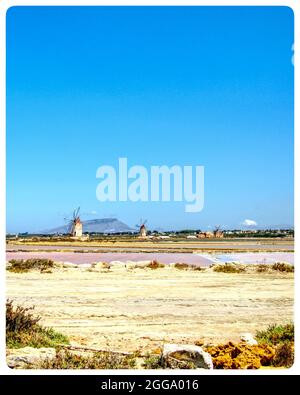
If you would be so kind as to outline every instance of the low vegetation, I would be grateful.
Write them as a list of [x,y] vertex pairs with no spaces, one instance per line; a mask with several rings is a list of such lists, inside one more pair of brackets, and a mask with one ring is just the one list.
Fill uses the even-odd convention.
[[272,265],[272,269],[276,271],[283,272],[294,272],[294,266],[290,264],[278,262]]
[[276,348],[275,354],[274,358],[272,362],[272,365],[276,367],[281,367],[283,366],[287,368],[293,367],[292,366],[294,362],[294,343],[284,342],[286,343],[279,344]]
[[203,270],[200,266],[188,264],[186,263],[175,263],[174,266],[176,269],[181,270],[190,270],[199,271]]
[[286,273],[290,273],[294,272],[294,266],[291,264],[279,262],[272,264],[260,264],[255,266],[256,268],[256,272],[260,273],[264,273],[267,272],[271,273],[275,271],[283,273],[286,272]]
[[164,268],[165,266],[164,264],[159,262],[155,260],[152,261],[144,267],[147,267],[145,268],[155,269]]
[[190,265],[186,263],[175,263],[174,266],[176,269],[181,270],[188,270]]
[[136,359],[135,355],[123,355],[115,353],[109,352],[99,352],[88,355],[81,355],[65,350],[59,350],[56,355],[56,357],[52,359],[48,359],[42,362],[37,368],[44,369],[131,369],[135,367]]
[[68,338],[64,335],[50,328],[45,328],[39,325],[40,317],[33,314],[33,307],[14,306],[12,300],[7,300],[6,305],[6,343],[8,348],[19,348],[28,346],[37,348],[44,347],[55,347],[60,344],[68,344]]
[[256,266],[256,271],[259,273],[267,272],[269,269],[269,265],[265,264],[260,264]]
[[267,329],[262,331],[258,331],[255,336],[257,341],[260,343],[264,343],[273,345],[277,345],[284,342],[294,342],[294,326],[293,322],[285,325],[270,325]]
[[157,354],[150,354],[150,353],[146,355],[143,362],[143,368],[146,369],[163,369],[162,362],[161,353]]
[[9,261],[9,266],[8,264],[7,270],[17,273],[22,273],[27,272],[31,270],[40,270],[41,273],[50,272],[52,271],[50,270],[54,267],[54,263],[52,260],[46,259],[41,259],[31,258],[33,259],[22,260],[24,259],[17,260],[13,260]]
[[245,272],[245,268],[241,266],[234,264],[228,263],[224,263],[226,264],[218,265],[217,265],[213,267],[213,271],[217,272],[228,273],[241,273]]
[[271,365],[277,367],[284,367],[288,368],[292,366],[294,361],[294,323],[290,323],[285,325],[273,325],[269,326],[266,330],[256,332],[256,338],[259,344],[265,344],[270,345],[275,348],[275,354],[273,359]]

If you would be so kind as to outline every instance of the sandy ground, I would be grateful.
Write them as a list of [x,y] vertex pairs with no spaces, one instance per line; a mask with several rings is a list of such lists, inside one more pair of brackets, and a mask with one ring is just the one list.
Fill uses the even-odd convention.
[[18,274],[7,272],[7,297],[21,304],[36,306],[36,312],[41,315],[43,324],[54,328],[68,335],[73,343],[99,348],[125,351],[154,349],[166,342],[191,343],[202,338],[206,342],[218,343],[230,340],[237,341],[241,333],[250,332],[254,334],[256,330],[265,328],[271,323],[285,323],[293,319],[293,273],[248,273],[234,274],[216,273],[209,269],[203,272],[178,270],[171,267],[153,270],[140,268],[132,270],[119,265],[113,267],[111,271],[90,272],[88,268],[64,269],[56,270],[52,273],[44,274],[33,272]]

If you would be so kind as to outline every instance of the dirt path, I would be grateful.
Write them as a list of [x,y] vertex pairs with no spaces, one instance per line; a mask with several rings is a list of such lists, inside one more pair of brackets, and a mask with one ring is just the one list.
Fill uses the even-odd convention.
[[293,274],[265,273],[252,273],[232,274],[218,273],[208,270],[203,272],[178,270],[170,267],[155,270],[145,269],[128,270],[123,267],[114,267],[110,272],[92,272],[85,268],[55,270],[52,274],[41,274],[37,272],[18,274],[7,272],[7,296],[18,303],[36,306],[36,312],[40,314],[44,325],[51,326],[68,335],[73,343],[95,347],[126,351],[140,349],[153,349],[158,347],[164,342],[182,342],[189,343],[199,339],[214,343],[231,340],[238,340],[240,333],[247,332],[255,333],[256,329],[262,329],[273,323],[285,323],[293,318]]

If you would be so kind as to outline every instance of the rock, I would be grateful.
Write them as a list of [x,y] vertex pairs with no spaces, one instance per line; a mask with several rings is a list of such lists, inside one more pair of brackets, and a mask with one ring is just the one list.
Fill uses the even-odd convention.
[[91,264],[89,263],[82,263],[75,265],[78,266],[76,267],[80,269],[87,268],[91,268]]
[[63,262],[63,268],[78,268],[78,265],[74,263],[70,262]]
[[102,272],[106,272],[110,270],[111,266],[109,263],[103,262],[94,262],[96,263],[92,263],[92,265],[90,267],[91,271]]
[[181,369],[190,367],[194,367],[198,369],[213,369],[213,364],[211,355],[203,350],[201,347],[194,345],[165,344],[163,349],[162,356],[162,362],[164,367],[168,368],[177,369]]
[[251,333],[244,333],[240,335],[240,338],[241,342],[245,343],[249,345],[257,345],[258,343],[254,338]]
[[213,358],[214,369],[258,369],[262,366],[270,366],[275,354],[275,349],[265,344],[259,345],[250,345],[245,343],[241,343],[235,344],[229,341],[228,343],[215,346],[208,347],[207,350]]
[[53,359],[56,355],[56,350],[53,348],[43,348],[23,347],[25,348],[13,349],[9,349],[7,353],[6,360],[8,367],[13,369],[18,368],[31,368],[38,365],[38,364],[47,359]]
[[117,270],[122,269],[123,271],[126,267],[126,262],[118,261],[110,261],[109,264],[111,267],[112,268]]
[[126,263],[126,267],[129,269],[145,269],[151,262],[151,260],[148,260],[144,261],[127,261]]

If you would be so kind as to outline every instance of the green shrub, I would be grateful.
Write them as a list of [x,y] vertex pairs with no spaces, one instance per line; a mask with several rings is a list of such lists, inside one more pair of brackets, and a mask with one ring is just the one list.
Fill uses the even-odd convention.
[[143,367],[146,369],[163,369],[161,355],[153,354],[147,354],[143,362]]
[[39,270],[42,272],[49,272],[49,268],[50,269],[54,267],[54,262],[52,261],[53,260],[32,258],[33,259],[23,260],[13,260],[9,261],[9,265],[7,269],[8,270],[12,272],[18,273],[22,273],[27,272],[34,269]]
[[42,362],[37,368],[44,369],[131,369],[135,367],[135,356],[132,355],[126,356],[114,353],[106,352],[101,352],[95,353],[91,355],[80,355],[64,350],[59,350],[56,355],[55,359],[49,359]]
[[45,328],[39,325],[40,317],[32,315],[33,307],[27,308],[20,306],[13,307],[13,301],[7,300],[6,305],[6,343],[8,348],[19,348],[28,346],[35,347],[55,347],[59,344],[68,344],[68,338],[64,335],[51,328]]
[[293,322],[285,325],[270,325],[266,330],[260,331],[257,332],[255,337],[259,343],[265,343],[273,345],[277,345],[281,343],[288,342],[294,342],[294,326]]

